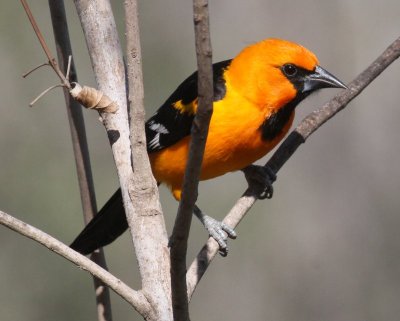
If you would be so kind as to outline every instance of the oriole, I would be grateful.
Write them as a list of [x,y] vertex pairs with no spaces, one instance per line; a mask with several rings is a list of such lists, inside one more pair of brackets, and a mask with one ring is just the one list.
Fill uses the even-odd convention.
[[[296,105],[315,90],[328,87],[347,88],[341,81],[319,66],[317,57],[309,50],[297,44],[288,41],[276,39],[267,39],[244,48],[234,59],[213,64],[214,95],[213,112],[206,144],[200,179],[207,180],[234,171],[243,170],[249,180],[254,173],[260,175],[267,191],[274,179],[273,175],[263,168],[251,164],[265,155],[281,141],[288,131],[292,123]],[[191,128],[197,107],[197,71],[184,81],[146,123],[147,148],[154,176],[158,183],[163,183],[169,186],[175,198],[180,201],[183,178],[188,155]],[[127,229],[127,225],[120,191],[119,189],[70,246],[79,252],[87,254],[102,246],[109,244]],[[195,213],[206,227],[209,232],[218,242],[222,250],[226,250],[226,236],[235,238],[235,232],[229,227],[204,214],[196,207]]]

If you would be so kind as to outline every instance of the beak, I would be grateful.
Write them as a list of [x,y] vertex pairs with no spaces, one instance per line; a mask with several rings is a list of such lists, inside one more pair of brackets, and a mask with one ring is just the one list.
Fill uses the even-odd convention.
[[347,89],[348,87],[342,82],[334,76],[320,66],[316,66],[315,70],[311,73],[306,76],[304,82],[303,93],[312,91],[323,88],[342,88]]

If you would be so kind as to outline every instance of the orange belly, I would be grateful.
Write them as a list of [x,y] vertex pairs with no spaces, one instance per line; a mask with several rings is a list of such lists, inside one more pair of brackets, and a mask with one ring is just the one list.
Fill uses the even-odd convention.
[[[260,127],[265,119],[269,117],[270,111],[261,109],[247,101],[240,101],[237,97],[233,97],[231,102],[225,97],[224,101],[215,102],[213,115],[210,124],[208,136],[202,166],[200,179],[205,180],[219,176],[229,172],[239,170],[251,164],[265,155],[279,143],[289,129],[293,120],[294,113],[280,135],[271,141],[263,141],[261,137],[261,132]],[[189,149],[190,135],[175,144],[167,148],[149,155],[152,167],[153,173],[157,181],[166,184],[170,187],[175,198],[179,201],[181,193],[181,188]]]

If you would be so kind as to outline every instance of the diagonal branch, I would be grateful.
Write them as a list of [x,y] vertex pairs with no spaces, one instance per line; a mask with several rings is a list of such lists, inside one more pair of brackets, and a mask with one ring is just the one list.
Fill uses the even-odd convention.
[[196,115],[192,127],[188,162],[186,168],[184,179],[182,196],[174,226],[170,242],[171,246],[171,271],[172,299],[174,316],[174,320],[189,320],[188,304],[186,282],[186,262],[187,244],[192,216],[198,193],[198,184],[200,173],[208,131],[213,109],[212,105],[213,97],[212,55],[209,25],[208,0],[193,0],[193,8],[196,49],[198,65],[198,105]]
[[[393,62],[400,56],[400,38],[398,38],[365,70],[348,85],[348,89],[341,92],[320,108],[308,115],[284,141],[272,156],[266,165],[270,167],[276,174],[302,143],[313,133],[336,114],[347,106],[347,104],[357,96],[377,77]],[[215,240],[210,238],[200,251],[197,257],[191,265],[187,273],[187,279],[188,297],[190,299],[198,283],[218,251],[219,247]],[[248,188],[243,195],[237,202],[225,218],[224,222],[233,227],[237,226],[252,206],[256,201],[255,192]]]
[[[64,95],[66,103],[68,117],[75,160],[84,218],[86,224],[92,219],[97,212],[95,193],[91,169],[90,159],[85,127],[81,106],[76,100],[72,99],[67,89],[64,86]],[[49,5],[56,45],[59,64],[62,70],[68,69],[66,78],[73,82],[77,82],[77,76],[74,64],[69,62],[72,56],[72,52],[67,21],[64,4],[64,0],[49,0]],[[93,278],[96,296],[98,321],[112,321],[111,304],[109,290],[99,279]],[[103,250],[100,249],[93,253],[91,257],[93,261],[102,267],[107,271],[107,267]]]
[[92,261],[84,256],[76,252],[63,243],[42,231],[26,223],[19,220],[4,212],[0,211],[0,224],[1,224],[39,243],[73,263],[83,270],[87,271],[91,274],[99,279],[106,284],[117,294],[129,303],[141,314],[147,317],[151,311],[150,305],[146,298],[141,291],[136,291],[132,289],[120,280],[107,271],[102,268]]
[[34,17],[26,0],[21,0],[21,2],[27,15],[30,22],[45,53],[48,59],[49,63],[52,67],[61,81],[63,86],[64,86],[69,89],[70,89],[70,84],[59,67],[48,46],[47,45],[45,40],[38,26]]

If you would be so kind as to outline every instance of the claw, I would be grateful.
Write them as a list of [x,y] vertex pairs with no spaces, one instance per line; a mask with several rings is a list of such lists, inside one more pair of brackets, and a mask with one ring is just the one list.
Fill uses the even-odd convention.
[[234,240],[237,236],[236,232],[231,227],[226,224],[211,217],[202,213],[200,209],[196,205],[195,208],[194,213],[200,220],[208,232],[210,236],[214,238],[220,247],[219,252],[221,256],[227,256],[228,252],[228,247],[227,243],[228,237]]
[[253,165],[249,165],[242,170],[248,183],[250,187],[257,191],[258,197],[260,199],[272,198],[273,194],[273,188],[272,184],[276,179],[276,175],[274,171],[270,167],[266,166]]

